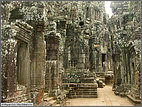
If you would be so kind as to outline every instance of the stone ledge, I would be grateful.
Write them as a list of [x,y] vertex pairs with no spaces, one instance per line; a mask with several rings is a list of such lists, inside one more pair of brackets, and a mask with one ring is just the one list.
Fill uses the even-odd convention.
[[141,100],[136,99],[131,96],[132,95],[127,95],[128,98],[135,103],[141,103]]

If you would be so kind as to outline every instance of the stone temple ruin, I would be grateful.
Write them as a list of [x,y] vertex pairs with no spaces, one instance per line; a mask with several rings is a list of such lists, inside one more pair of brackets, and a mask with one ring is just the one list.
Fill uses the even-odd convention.
[[44,1],[38,2],[16,2],[18,1],[8,2],[3,1],[1,5],[2,9],[1,21],[2,29],[1,44],[2,42],[2,63],[1,68],[2,76],[2,102],[13,103],[32,103],[35,105],[50,106],[61,105],[65,105],[67,100],[70,98],[97,98],[98,96],[97,89],[112,84],[112,90],[117,95],[126,97],[136,104],[141,104],[141,94],[140,83],[141,79],[140,64],[141,60],[140,33],[141,28],[140,21],[140,2],[136,1],[112,1],[111,6],[114,15],[110,18],[106,12],[105,13],[104,1],[61,1],[48,2]]

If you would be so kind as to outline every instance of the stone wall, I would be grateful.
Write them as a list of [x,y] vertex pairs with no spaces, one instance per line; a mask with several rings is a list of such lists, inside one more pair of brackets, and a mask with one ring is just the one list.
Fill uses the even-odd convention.
[[[140,2],[132,2],[128,1],[130,2],[112,2],[112,9],[114,13],[114,14],[111,19],[111,20],[113,23],[113,29],[111,26],[111,32],[114,33],[113,38],[114,42],[113,49],[113,63],[114,79],[113,89],[115,90],[115,93],[124,96],[128,95],[131,100],[137,103],[138,103],[141,98],[139,96],[139,98],[134,97],[134,93],[130,93],[133,92],[134,92],[133,90],[135,90],[135,94],[138,93],[139,93],[140,90],[136,92],[136,90],[134,89],[135,79],[138,78],[140,78],[135,75],[136,72],[138,72],[136,65],[138,66],[140,62],[138,59],[141,52],[140,51],[140,46],[138,49],[138,41],[138,37],[140,37],[140,30],[137,29],[141,29],[139,20],[134,20],[139,18],[139,15],[138,15],[140,12],[138,8],[133,8]],[[115,53],[118,48],[120,49],[118,53],[119,53],[118,57]],[[137,40],[137,45],[135,44],[136,42]],[[134,33],[137,32],[137,34]],[[137,14],[138,16],[135,15]],[[135,27],[134,25],[135,22]],[[132,5],[133,3],[133,7]]]
[[[30,99],[30,102],[38,103],[43,99],[44,92],[48,92],[51,97],[59,98],[61,93],[65,88],[62,82],[64,78],[68,79],[68,75],[77,77],[70,78],[73,84],[80,83],[80,87],[85,83],[91,83],[90,87],[93,86],[95,90],[94,97],[97,97],[97,89],[96,78],[101,77],[105,80],[106,76],[114,75],[113,82],[113,89],[117,95],[127,95],[139,102],[140,98],[140,61],[141,57],[140,42],[140,32],[141,28],[140,23],[140,3],[138,2],[125,1],[117,2],[112,2],[112,10],[114,14],[109,20],[108,18],[108,14],[105,13],[104,2],[96,1],[75,1],[71,2],[67,1],[63,1],[59,2],[3,2],[2,5],[2,62],[3,60],[2,69],[2,74],[3,86],[2,90],[3,97],[14,95],[15,91],[18,91],[17,86],[22,85],[26,91],[23,91],[25,96]],[[61,95],[62,99],[65,95]],[[72,91],[74,95],[74,89]],[[87,87],[88,85],[82,86]]]

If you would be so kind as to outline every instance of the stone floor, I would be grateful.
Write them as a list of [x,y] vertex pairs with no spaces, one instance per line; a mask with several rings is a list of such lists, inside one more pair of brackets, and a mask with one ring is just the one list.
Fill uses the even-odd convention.
[[106,86],[103,88],[98,88],[98,98],[82,98],[68,99],[67,104],[65,105],[70,106],[135,106],[125,97],[116,96],[112,90],[111,86]]

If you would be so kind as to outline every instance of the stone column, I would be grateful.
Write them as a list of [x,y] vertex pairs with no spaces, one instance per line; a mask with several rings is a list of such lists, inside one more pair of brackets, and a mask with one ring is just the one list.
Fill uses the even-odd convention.
[[85,58],[85,69],[89,69],[89,65],[90,67],[89,62],[89,47],[87,47],[87,50]]
[[99,71],[102,72],[103,72],[102,61],[102,53],[100,51],[99,56]]
[[35,38],[33,46],[34,46],[34,50],[32,58],[32,65],[31,63],[32,68],[31,71],[31,75],[32,85],[36,86],[37,89],[44,88],[44,79],[45,65],[44,66],[45,62],[45,46],[44,37],[44,33],[42,24],[39,24],[39,22],[36,26],[35,33],[35,37],[33,38]]
[[56,30],[56,23],[53,21],[49,21],[48,25],[48,29],[46,29],[50,31],[47,31],[48,34],[45,39],[46,41],[46,78],[45,76],[46,82],[45,86],[47,90],[48,91],[50,96],[54,96],[56,95],[55,91],[57,91],[57,89],[60,83],[59,80],[59,69],[58,65],[59,61],[58,63],[59,59],[59,47],[60,35],[57,35]]
[[96,9],[96,20],[98,20],[98,11]]
[[101,19],[100,17],[102,23],[103,21],[103,12],[101,12]]

